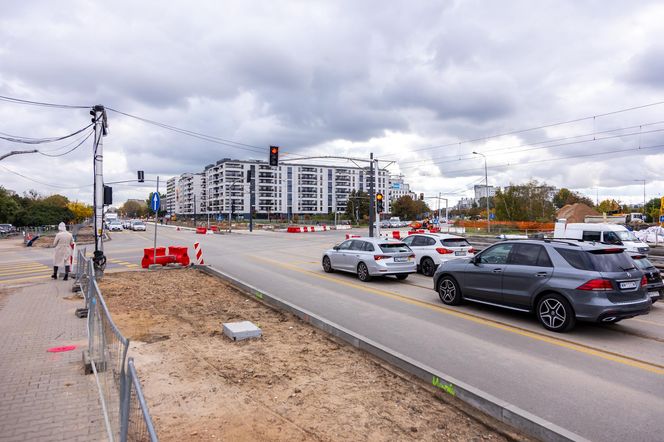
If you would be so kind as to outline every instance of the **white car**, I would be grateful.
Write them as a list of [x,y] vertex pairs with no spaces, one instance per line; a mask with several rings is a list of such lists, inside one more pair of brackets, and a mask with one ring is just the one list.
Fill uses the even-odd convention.
[[136,221],[138,222],[133,222],[131,226],[131,229],[135,231],[146,231],[146,225],[141,221]]
[[472,258],[475,254],[475,250],[465,238],[459,236],[447,234],[435,234],[413,234],[403,239],[403,242],[411,248],[415,254],[417,267],[420,272],[426,276],[433,276],[437,267],[443,262],[455,259],[464,258]]
[[123,224],[118,221],[111,221],[108,225],[108,230],[111,231],[122,231],[124,230],[122,225]]

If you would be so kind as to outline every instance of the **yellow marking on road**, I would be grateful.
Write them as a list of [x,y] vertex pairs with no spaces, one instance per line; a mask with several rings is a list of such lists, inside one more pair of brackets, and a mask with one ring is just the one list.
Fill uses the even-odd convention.
[[27,268],[38,267],[43,267],[48,265],[36,262],[27,262],[25,263],[20,264],[2,265],[0,263],[0,271],[5,270],[19,270]]
[[30,281],[39,279],[43,279],[50,278],[50,275],[38,275],[40,276],[25,277],[27,278],[10,279],[0,280],[0,284],[8,284],[22,282]]
[[44,266],[45,267],[31,269],[27,270],[7,272],[4,272],[0,271],[0,278],[5,277],[17,275],[21,275],[34,273],[38,273],[51,272],[52,270],[51,268]]
[[472,314],[458,311],[450,308],[415,299],[401,294],[354,283],[288,264],[257,256],[250,256],[254,259],[267,262],[301,273],[309,274],[318,278],[358,289],[378,295],[443,313],[480,324],[505,331],[564,348],[650,372],[660,375],[664,375],[664,365],[642,361],[631,357],[595,348],[559,338],[551,337],[543,334]]

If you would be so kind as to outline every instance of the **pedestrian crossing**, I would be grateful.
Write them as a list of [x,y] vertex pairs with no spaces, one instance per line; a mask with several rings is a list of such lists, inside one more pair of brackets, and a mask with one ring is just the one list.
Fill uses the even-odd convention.
[[42,262],[32,261],[14,261],[8,262],[0,263],[0,284],[14,284],[40,280],[43,279],[48,279],[52,273],[53,269],[52,267]]
[[140,265],[132,263],[129,262],[124,260],[111,258],[107,260],[107,263],[111,263],[120,266],[126,267],[132,269],[140,268]]

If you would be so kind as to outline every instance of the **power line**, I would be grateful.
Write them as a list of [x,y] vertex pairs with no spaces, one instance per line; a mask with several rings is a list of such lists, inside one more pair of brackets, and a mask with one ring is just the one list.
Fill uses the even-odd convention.
[[92,123],[87,126],[67,135],[59,137],[37,138],[23,137],[11,135],[1,132],[0,133],[0,138],[6,141],[18,143],[23,144],[35,145],[40,144],[51,143],[64,140],[65,139],[73,137],[77,135],[91,127],[95,123]]
[[[638,135],[654,133],[660,132],[664,132],[664,129],[656,129],[648,131],[643,131],[630,133],[590,139],[586,140],[542,146],[513,151],[508,153],[519,153],[542,149],[557,147],[569,146],[586,143],[599,141],[603,141],[611,139],[627,137]],[[424,161],[430,164],[442,164],[451,163],[459,161],[464,161],[472,159],[472,157],[465,158],[459,158],[455,160],[438,161],[418,160],[418,162]],[[419,166],[408,166],[400,169],[402,170],[406,170],[414,168]],[[494,156],[489,154],[486,156]]]
[[61,104],[41,102],[26,100],[5,96],[0,95],[0,101],[3,101],[18,104],[31,105],[36,106],[53,108],[72,109],[87,109],[92,106],[77,105]]
[[[445,147],[458,146],[464,144],[487,140],[504,136],[517,134],[564,125],[598,118],[617,114],[656,106],[664,104],[664,100],[643,105],[626,108],[595,115],[577,118],[560,122],[552,123],[529,128],[506,132],[488,136],[472,139],[462,140],[455,142],[409,150],[412,152],[435,149]],[[386,157],[399,155],[399,153],[382,155]]]
[[22,174],[6,167],[6,166],[0,164],[0,167],[8,172],[33,182],[50,187],[62,189],[79,189],[82,187],[90,187],[93,185],[71,186],[64,186],[48,183],[43,182]]
[[77,145],[65,152],[57,154],[50,154],[42,152],[39,152],[41,155],[49,157],[60,157],[68,154],[72,152],[78,148],[85,143],[90,136],[94,133],[94,131],[90,131],[84,139],[80,141]]

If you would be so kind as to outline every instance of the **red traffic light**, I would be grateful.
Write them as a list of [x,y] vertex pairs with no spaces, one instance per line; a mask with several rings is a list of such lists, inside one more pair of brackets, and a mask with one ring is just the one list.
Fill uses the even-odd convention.
[[271,153],[274,154],[278,153],[278,148],[274,147],[271,148]]

